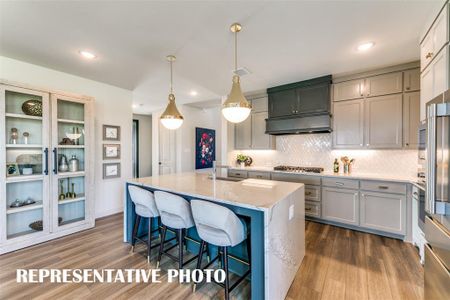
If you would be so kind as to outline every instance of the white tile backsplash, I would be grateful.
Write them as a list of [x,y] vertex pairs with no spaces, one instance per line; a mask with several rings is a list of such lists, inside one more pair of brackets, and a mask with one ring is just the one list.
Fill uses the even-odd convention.
[[347,156],[351,158],[355,158],[355,162],[353,166],[353,172],[366,173],[375,173],[397,175],[411,177],[415,177],[417,172],[417,150],[336,150],[332,149],[332,138],[331,134],[307,134],[305,135],[288,135],[276,137],[276,150],[252,150],[240,151],[236,150],[229,153],[229,164],[234,165],[236,156],[239,152],[253,157],[253,166],[265,166],[272,167],[278,165],[309,166],[322,167],[328,171],[332,171],[334,159],[343,156]]

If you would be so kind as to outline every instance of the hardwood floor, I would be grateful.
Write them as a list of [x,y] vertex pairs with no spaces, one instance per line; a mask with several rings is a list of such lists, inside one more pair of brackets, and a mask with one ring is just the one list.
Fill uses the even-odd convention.
[[[290,299],[423,299],[423,272],[416,251],[412,245],[396,240],[312,222],[306,222],[306,255],[286,298]],[[129,284],[101,284],[97,283],[77,284],[16,284],[16,269],[47,268],[89,268],[106,269],[147,268],[144,245],[138,245],[134,254],[129,252],[130,247],[122,242],[122,215],[115,215],[97,221],[96,228],[29,248],[0,256],[0,299],[183,299],[223,299],[223,290],[215,284],[205,284],[198,287],[196,292],[192,294],[191,285],[174,283],[148,284],[139,283]],[[250,299],[249,283],[245,281],[231,293],[232,299]],[[176,268],[176,263],[163,258],[161,269]],[[154,257],[157,251],[153,251],[152,263],[149,268],[155,268]],[[162,272],[164,282],[165,272]]]

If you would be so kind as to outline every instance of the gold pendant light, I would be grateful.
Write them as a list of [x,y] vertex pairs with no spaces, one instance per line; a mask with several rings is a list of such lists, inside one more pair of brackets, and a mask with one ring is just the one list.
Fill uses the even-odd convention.
[[[247,119],[250,114],[252,108],[250,104],[244,96],[241,89],[240,84],[240,77],[235,74],[232,80],[232,87],[229,95],[227,99],[224,103],[222,109],[222,113],[227,121],[234,123],[239,123]],[[237,69],[237,33],[242,30],[242,26],[238,23],[231,24],[230,30],[235,34],[235,72]]]
[[160,118],[162,125],[168,129],[173,130],[178,129],[182,125],[183,121],[183,117],[176,107],[175,99],[175,95],[173,93],[173,78],[172,65],[176,58],[174,55],[169,55],[166,57],[170,64],[170,93],[168,97],[169,102],[165,110]]

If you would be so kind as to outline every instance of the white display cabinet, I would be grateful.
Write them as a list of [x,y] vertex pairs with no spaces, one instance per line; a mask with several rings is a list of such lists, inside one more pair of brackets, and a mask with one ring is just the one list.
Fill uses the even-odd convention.
[[0,83],[0,134],[3,138],[0,147],[0,254],[15,250],[89,228],[94,226],[93,169],[93,98],[31,88],[15,84]]

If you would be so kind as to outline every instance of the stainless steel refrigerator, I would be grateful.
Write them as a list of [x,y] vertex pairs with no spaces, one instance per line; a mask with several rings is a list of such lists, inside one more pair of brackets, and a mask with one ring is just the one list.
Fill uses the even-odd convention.
[[449,177],[450,173],[449,165],[450,157],[450,90],[427,103],[427,171],[426,182],[427,190],[425,206],[426,213],[425,224],[425,237],[427,241],[425,248],[425,299],[450,299],[450,201],[449,197],[450,193]]

